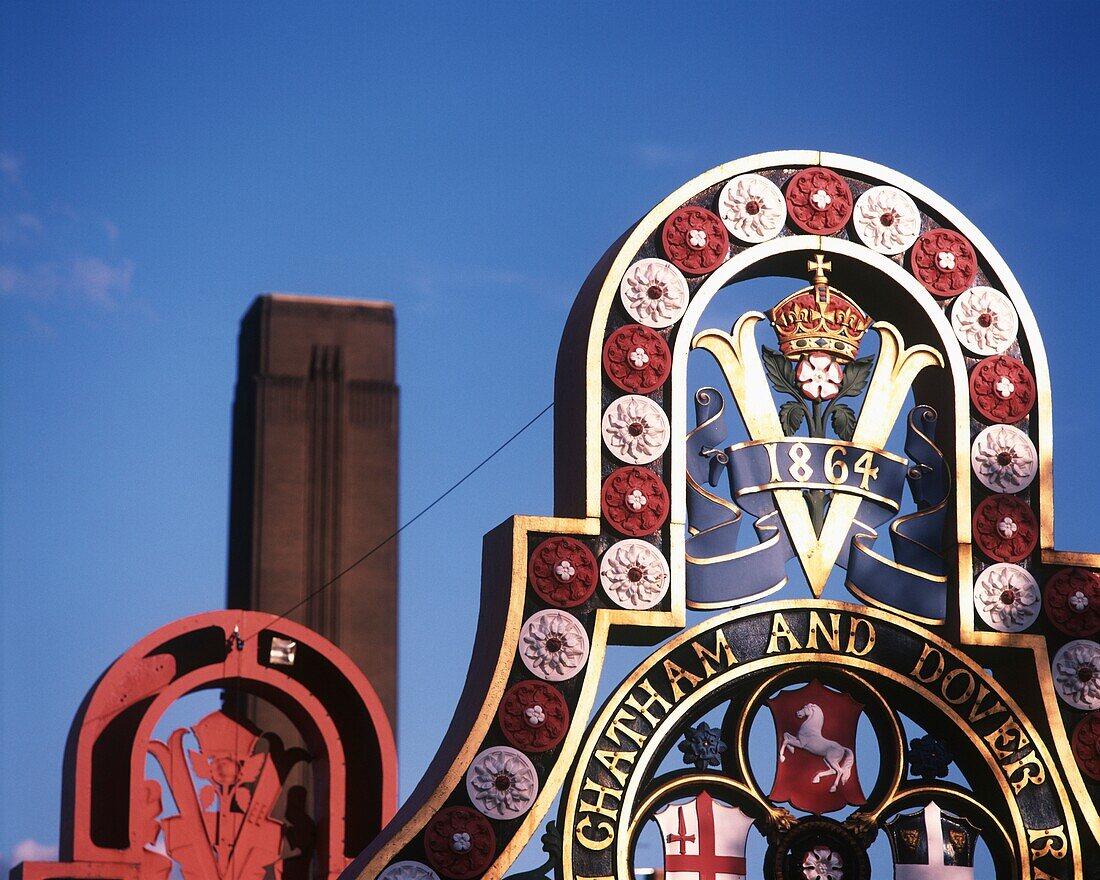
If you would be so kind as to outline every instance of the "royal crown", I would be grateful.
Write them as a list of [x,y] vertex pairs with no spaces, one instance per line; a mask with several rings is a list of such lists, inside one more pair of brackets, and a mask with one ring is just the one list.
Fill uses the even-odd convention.
[[785,298],[769,312],[769,317],[779,339],[781,352],[789,359],[798,360],[805,355],[818,352],[827,354],[842,363],[855,359],[861,340],[872,320],[861,308],[841,292],[829,286],[825,271],[832,271],[831,262],[824,262],[824,254],[818,254],[815,261],[807,261],[807,269],[815,273],[812,286],[801,289]]

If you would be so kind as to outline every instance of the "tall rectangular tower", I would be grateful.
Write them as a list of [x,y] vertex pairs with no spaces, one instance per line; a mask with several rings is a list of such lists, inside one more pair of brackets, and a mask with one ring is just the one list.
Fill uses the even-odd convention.
[[344,650],[367,675],[396,727],[397,539],[393,539],[318,595],[310,595],[397,530],[398,427],[393,305],[385,303],[276,294],[258,296],[241,321],[233,425],[228,577],[228,606],[282,613],[299,604],[289,617],[324,635]]

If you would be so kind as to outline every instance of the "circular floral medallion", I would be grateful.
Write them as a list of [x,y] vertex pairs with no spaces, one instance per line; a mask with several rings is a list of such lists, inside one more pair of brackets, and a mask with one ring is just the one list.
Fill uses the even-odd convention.
[[841,855],[828,846],[823,844],[814,847],[805,852],[801,861],[802,875],[807,880],[844,880],[844,861]]
[[626,272],[620,285],[620,298],[627,312],[637,321],[645,326],[658,329],[670,326],[681,318],[688,305],[689,295],[687,280],[676,267],[664,260],[653,258],[647,258],[635,262]]
[[977,363],[971,371],[969,379],[970,395],[974,406],[982,417],[991,422],[1008,423],[1017,422],[1026,416],[1036,403],[1036,390],[1035,381],[1030,371],[1020,360],[1004,355],[993,355]]
[[1023,431],[1009,425],[993,425],[982,430],[974,440],[971,458],[974,474],[988,490],[998,493],[1016,493],[1030,485],[1036,474],[1038,461],[1036,450],[1030,439]]
[[440,880],[436,872],[421,862],[407,860],[394,863],[385,868],[379,876],[378,880]]
[[539,678],[549,681],[564,681],[578,674],[587,661],[590,647],[587,633],[577,618],[565,612],[551,609],[538,612],[527,619],[521,628],[519,650],[521,659],[529,671]]
[[605,445],[619,460],[632,464],[645,464],[655,461],[663,455],[669,443],[671,430],[668,419],[663,410],[655,401],[641,395],[627,395],[612,402],[605,411],[602,421],[602,433]]
[[567,537],[553,537],[544,541],[537,546],[531,556],[528,568],[529,579],[533,588],[540,597],[549,604],[565,608],[577,606],[586,601],[595,592],[597,567],[594,555],[588,547],[578,540]]
[[1092,710],[1100,708],[1100,643],[1082,639],[1068,642],[1056,654],[1052,665],[1055,687],[1058,694],[1069,705],[1082,710]]
[[604,516],[616,530],[631,537],[642,537],[656,532],[668,517],[669,499],[667,490],[660,478],[652,471],[642,467],[632,466],[620,468],[612,473],[604,482],[601,494],[601,505]]
[[874,251],[887,255],[899,254],[911,247],[920,235],[921,221],[919,210],[910,196],[899,189],[889,186],[875,186],[864,192],[856,203],[854,211],[854,227],[861,241]]
[[1013,495],[996,494],[983,499],[976,508],[973,517],[974,538],[980,550],[987,556],[999,562],[1010,563],[1020,562],[1032,553],[1038,541],[1038,527],[1036,519],[1029,505]]
[[569,725],[570,715],[567,703],[558,689],[544,681],[528,680],[513,685],[503,696],[498,712],[498,720],[504,734],[511,744],[522,751],[532,753],[543,752],[558,745],[564,737]]
[[467,793],[476,808],[490,818],[506,820],[520,816],[529,810],[537,794],[539,786],[537,774],[532,763],[524,754],[510,747],[499,746],[484,750],[477,755],[466,774]]
[[968,240],[960,233],[947,229],[932,229],[918,238],[910,254],[910,264],[913,273],[926,289],[937,296],[945,298],[956,296],[971,286],[977,272],[977,259],[973,248]]
[[1100,631],[1100,574],[1080,568],[1068,567],[1056,572],[1047,582],[1044,589],[1044,606],[1048,617],[1057,629],[1070,636],[1080,638],[1093,636]]
[[1018,317],[1010,301],[1006,295],[990,287],[976,286],[966,291],[954,302],[951,312],[952,326],[961,344],[969,350],[979,355],[993,355],[1005,352],[1015,340],[1019,329]]
[[647,394],[660,388],[667,379],[671,368],[671,353],[663,337],[653,330],[638,324],[629,324],[615,330],[606,341],[603,352],[603,365],[605,371],[613,383],[624,391],[641,394]]
[[1092,712],[1081,720],[1076,727],[1072,735],[1071,742],[1075,758],[1083,773],[1091,779],[1100,781],[1100,712]]
[[720,218],[707,209],[696,206],[688,206],[675,211],[666,221],[662,230],[662,242],[665,253],[674,265],[688,274],[699,275],[712,271],[725,261],[729,253],[729,240],[727,231]]
[[604,555],[600,563],[600,581],[608,597],[618,606],[630,609],[649,609],[660,603],[667,591],[670,580],[669,567],[662,553],[650,543],[636,539],[627,539],[611,546]]
[[1028,571],[1016,565],[998,563],[983,570],[976,580],[974,587],[974,604],[983,621],[996,631],[1008,633],[1022,631],[1033,623],[1040,611],[1040,591],[1037,583]]
[[795,174],[788,183],[785,193],[788,213],[799,229],[812,234],[828,235],[840,231],[851,217],[853,205],[852,193],[846,181],[831,170],[819,167],[805,168]]
[[840,366],[832,356],[822,353],[815,353],[803,357],[798,364],[795,375],[803,395],[813,401],[834,399],[839,393],[843,374]]
[[491,825],[479,812],[471,808],[455,806],[446,808],[435,814],[425,827],[424,838],[425,852],[430,863],[441,875],[459,880],[469,880],[482,874],[488,868],[496,854],[496,839]]
[[751,173],[732,178],[723,188],[718,199],[719,215],[729,232],[742,241],[753,244],[769,240],[779,234],[785,224],[787,215],[783,194],[777,186],[765,177]]

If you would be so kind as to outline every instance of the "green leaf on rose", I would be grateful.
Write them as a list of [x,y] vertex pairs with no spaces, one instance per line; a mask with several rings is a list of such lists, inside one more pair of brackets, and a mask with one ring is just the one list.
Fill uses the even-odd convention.
[[801,425],[806,414],[805,406],[801,403],[796,401],[790,401],[781,405],[779,412],[780,422],[785,435],[790,436],[794,435]]
[[840,439],[846,441],[852,441],[856,425],[856,418],[852,409],[847,405],[839,403],[832,406],[830,420],[833,430]]
[[864,389],[869,381],[873,364],[873,357],[869,356],[853,360],[844,369],[844,374],[837,397],[841,398],[858,396]]
[[796,379],[794,364],[782,354],[763,345],[762,347],[763,366],[770,382],[776,392],[790,394],[796,397],[801,397],[801,392]]

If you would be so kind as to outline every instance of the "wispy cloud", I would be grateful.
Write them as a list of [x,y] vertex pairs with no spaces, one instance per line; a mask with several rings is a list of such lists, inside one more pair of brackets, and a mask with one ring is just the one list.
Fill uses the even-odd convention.
[[130,294],[135,265],[131,259],[123,259],[113,264],[96,257],[74,259],[71,264],[70,287],[73,293],[95,304],[114,309],[118,304],[117,296]]
[[41,843],[32,839],[26,839],[14,845],[11,856],[11,860],[13,864],[25,861],[55,861],[58,856],[58,846]]
[[[115,310],[124,306],[146,311],[133,295],[136,266],[134,260],[117,252],[121,230],[114,220],[62,204],[43,207],[36,204],[32,187],[24,187],[24,166],[21,158],[9,152],[0,152],[0,186],[15,193],[8,199],[9,209],[0,215],[0,245],[5,246],[0,268],[0,295],[29,301],[36,310],[50,304],[62,307],[80,305],[100,310]],[[31,331],[52,325],[44,315],[37,315],[38,324]]]
[[693,163],[694,153],[689,149],[674,145],[656,142],[644,142],[633,145],[630,150],[633,160],[643,166],[653,168]]
[[41,302],[50,302],[64,297],[112,310],[119,306],[123,298],[131,293],[135,266],[132,260],[125,258],[112,262],[96,257],[76,257],[64,263],[54,262],[43,262],[28,266],[12,264],[0,264],[0,294],[19,297]]
[[23,161],[21,157],[9,152],[0,152],[0,181],[11,187],[18,187],[22,185],[23,165]]

